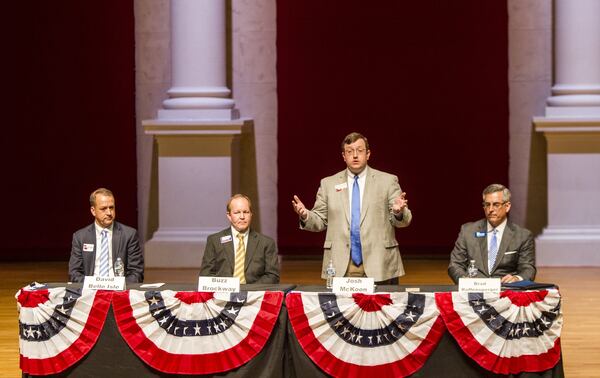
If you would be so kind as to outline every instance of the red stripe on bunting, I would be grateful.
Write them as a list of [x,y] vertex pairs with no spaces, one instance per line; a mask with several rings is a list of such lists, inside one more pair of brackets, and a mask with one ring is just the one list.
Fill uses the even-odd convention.
[[46,375],[60,373],[73,365],[86,355],[92,348],[95,344],[104,325],[111,301],[112,292],[102,291],[97,291],[94,298],[94,302],[92,306],[85,325],[78,339],[74,342],[65,350],[53,357],[40,359],[33,358],[29,358],[20,354],[20,367],[23,372],[33,375]]
[[173,374],[210,374],[228,371],[243,365],[257,355],[263,348],[271,335],[274,325],[278,318],[283,299],[283,292],[265,292],[259,312],[247,336],[235,346],[223,352],[202,354],[173,354],[158,347],[154,342],[147,338],[133,316],[129,298],[129,291],[115,293],[113,300],[113,305],[116,321],[122,336],[133,351],[149,366],[162,372]]
[[451,291],[442,293],[435,293],[436,302],[447,328],[464,352],[481,366],[486,369],[498,374],[517,374],[523,372],[539,372],[553,368],[558,362],[560,358],[560,337],[556,340],[554,346],[545,353],[534,355],[524,355],[517,357],[502,357],[497,355],[478,342],[467,327],[463,322],[459,315],[454,309]]
[[33,308],[37,307],[40,304],[46,303],[49,299],[49,290],[47,289],[34,290],[34,291],[22,289],[19,293],[17,299],[18,302],[22,307]]
[[543,302],[549,291],[545,290],[535,291],[519,292],[507,290],[500,293],[500,297],[510,299],[513,304],[520,307],[528,306],[533,303],[538,302]]
[[289,318],[296,336],[303,350],[316,365],[327,373],[335,377],[401,377],[411,375],[422,367],[437,345],[445,330],[441,317],[437,318],[427,336],[415,350],[403,359],[390,363],[370,366],[366,366],[349,363],[339,359],[327,350],[314,335],[304,311],[301,293],[289,293],[286,297],[286,305],[288,309]]

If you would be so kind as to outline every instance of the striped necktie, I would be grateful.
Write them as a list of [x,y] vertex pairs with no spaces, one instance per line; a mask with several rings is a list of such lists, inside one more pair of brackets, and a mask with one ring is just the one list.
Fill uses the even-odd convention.
[[235,255],[234,277],[238,277],[240,280],[240,284],[245,284],[246,282],[244,272],[244,267],[246,251],[244,243],[244,235],[240,233],[237,234],[238,242],[238,246]]
[[497,257],[498,249],[497,232],[498,232],[497,228],[492,230],[492,235],[489,248],[488,257],[488,270],[491,275],[491,273]]
[[101,242],[100,261],[99,266],[100,276],[105,276],[103,277],[109,276],[109,257],[108,234],[108,230],[104,229],[101,233]]

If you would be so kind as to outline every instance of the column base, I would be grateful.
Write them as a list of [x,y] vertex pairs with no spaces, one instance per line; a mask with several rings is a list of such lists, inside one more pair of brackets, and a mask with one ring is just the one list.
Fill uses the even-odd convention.
[[600,266],[600,227],[587,227],[573,228],[547,227],[536,239],[536,266]]

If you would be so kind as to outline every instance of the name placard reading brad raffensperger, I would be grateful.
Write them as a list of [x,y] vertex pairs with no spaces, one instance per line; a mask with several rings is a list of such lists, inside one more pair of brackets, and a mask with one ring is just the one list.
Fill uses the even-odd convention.
[[125,277],[121,276],[115,277],[91,276],[85,276],[83,284],[83,289],[92,290],[102,290],[117,291],[121,291],[125,290]]
[[333,277],[333,283],[332,292],[338,294],[359,293],[370,294],[374,294],[374,279],[372,278],[339,277]]
[[499,294],[501,289],[501,282],[500,278],[459,278],[459,292],[473,292],[490,293],[494,293]]
[[240,282],[238,277],[204,277],[200,276],[198,280],[198,291],[203,292],[220,292],[225,293],[240,292]]

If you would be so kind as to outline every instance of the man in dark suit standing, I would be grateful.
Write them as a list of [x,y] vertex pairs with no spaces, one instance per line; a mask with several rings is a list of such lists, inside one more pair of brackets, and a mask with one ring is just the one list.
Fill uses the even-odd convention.
[[274,284],[279,283],[279,265],[276,245],[273,239],[258,233],[250,228],[252,217],[251,202],[249,198],[242,194],[236,194],[228,201],[226,214],[231,226],[219,232],[208,237],[201,267],[200,276],[239,277],[241,284],[266,283]]
[[85,276],[115,276],[113,267],[119,257],[123,263],[124,273],[127,282],[137,283],[143,282],[144,268],[144,258],[135,229],[115,221],[115,199],[113,194],[109,189],[99,188],[90,195],[90,210],[95,219],[94,223],[79,230],[73,234],[72,247],[69,264],[69,274],[71,282],[82,282]]
[[483,207],[486,218],[481,220],[463,225],[450,258],[448,273],[454,282],[458,283],[459,278],[467,276],[467,268],[471,260],[475,260],[475,265],[478,270],[477,277],[500,277],[502,283],[509,283],[524,280],[534,280],[536,272],[535,261],[535,246],[532,233],[528,230],[508,221],[507,217],[511,207],[510,198],[511,194],[508,188],[499,184],[492,184],[483,190]]

